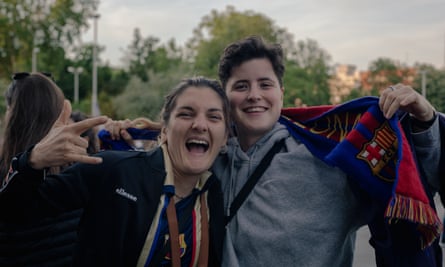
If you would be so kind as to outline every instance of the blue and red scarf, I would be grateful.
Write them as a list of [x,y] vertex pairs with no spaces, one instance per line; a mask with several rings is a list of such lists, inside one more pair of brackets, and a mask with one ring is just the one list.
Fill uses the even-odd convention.
[[[123,140],[113,140],[110,133],[107,130],[103,129],[98,132],[98,137],[100,142],[100,146],[101,150],[132,150],[135,149]],[[157,140],[160,131],[148,129],[128,128],[127,130],[134,140],[151,140],[153,141]]]
[[416,224],[421,238],[422,248],[429,246],[440,234],[442,230],[442,224],[435,211],[430,204],[428,197],[424,190],[418,170],[408,141],[396,116],[388,120],[383,115],[378,106],[378,97],[364,97],[336,106],[319,106],[303,108],[283,108],[279,121],[286,126],[291,134],[297,139],[304,143],[309,150],[317,157],[326,163],[341,169],[375,200],[385,206],[385,221],[390,224],[398,220]]

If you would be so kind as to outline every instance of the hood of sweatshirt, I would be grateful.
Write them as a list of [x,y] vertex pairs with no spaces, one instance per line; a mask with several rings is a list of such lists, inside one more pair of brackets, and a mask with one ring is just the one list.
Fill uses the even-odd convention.
[[213,171],[219,179],[220,179],[224,194],[224,199],[226,211],[229,209],[229,205],[253,172],[265,155],[272,147],[277,142],[284,138],[288,138],[290,135],[286,127],[279,123],[276,123],[271,131],[268,132],[246,151],[242,150],[236,137],[233,137],[228,140],[228,145],[227,152],[218,157],[213,167]]

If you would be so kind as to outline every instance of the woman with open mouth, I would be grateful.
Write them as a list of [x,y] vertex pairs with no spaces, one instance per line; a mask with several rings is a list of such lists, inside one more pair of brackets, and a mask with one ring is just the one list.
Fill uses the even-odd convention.
[[[0,202],[1,216],[14,220],[27,220],[40,216],[83,207],[84,211],[79,228],[79,241],[74,256],[74,266],[220,266],[221,252],[224,229],[222,193],[218,179],[208,171],[214,160],[226,143],[229,133],[229,108],[226,96],[219,83],[213,80],[199,77],[183,80],[166,98],[162,114],[162,127],[159,147],[147,152],[125,151],[105,151],[93,156],[86,155],[86,144],[80,135],[85,129],[107,122],[107,117],[96,117],[65,126],[71,110],[68,101],[53,128],[45,138],[24,153],[18,155],[12,160],[10,174],[0,192]],[[61,165],[65,162],[78,162],[59,175],[45,175],[45,168]]]

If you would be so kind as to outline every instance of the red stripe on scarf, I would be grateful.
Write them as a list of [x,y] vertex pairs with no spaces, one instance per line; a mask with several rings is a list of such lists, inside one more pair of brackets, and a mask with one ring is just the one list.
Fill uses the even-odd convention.
[[[411,149],[401,126],[397,119],[386,120],[378,107],[378,98],[360,98],[338,106],[326,106],[299,108],[287,108],[282,110],[281,122],[285,124],[293,136],[301,140],[315,156],[326,162],[337,166],[358,181],[372,196],[377,197],[379,187],[393,193],[388,200],[385,216],[390,224],[399,219],[418,224],[418,229],[421,234],[422,249],[431,244],[440,234],[442,230],[442,224],[436,213],[430,204],[422,184]],[[379,164],[376,169],[370,165],[367,171],[362,162],[366,159],[365,155]],[[366,185],[372,185],[376,183],[372,190],[367,190]],[[370,139],[361,132],[363,130],[368,135],[372,135]],[[356,161],[360,168],[353,168]],[[391,155],[393,149],[400,149]],[[356,128],[359,123],[362,130]],[[332,140],[339,143],[333,145]],[[382,166],[382,160],[387,164]],[[376,142],[374,148],[372,140]],[[356,154],[365,152],[370,154]],[[354,152],[351,145],[356,148]],[[378,180],[385,181],[381,184]]]

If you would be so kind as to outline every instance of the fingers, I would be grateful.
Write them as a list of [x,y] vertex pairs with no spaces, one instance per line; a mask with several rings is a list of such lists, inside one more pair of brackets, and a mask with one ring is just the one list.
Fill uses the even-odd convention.
[[29,157],[29,163],[32,168],[37,169],[41,169],[49,167],[63,166],[75,162],[79,162],[91,164],[98,164],[102,162],[102,158],[98,157],[90,156],[87,153],[88,142],[84,138],[62,132],[55,136],[47,138],[36,144]]
[[76,162],[90,164],[99,164],[103,161],[101,157],[85,155],[73,154],[71,155],[67,155],[69,156],[67,157],[72,159],[71,162]]
[[400,103],[400,96],[401,90],[397,87],[400,85],[394,85],[396,86],[391,86],[382,91],[379,101],[379,105],[382,112],[387,119],[391,118],[397,111],[399,107]]
[[122,133],[129,135],[127,131],[122,132],[122,130],[124,130],[130,127],[133,127],[133,123],[128,119],[124,120],[116,121],[109,119],[105,125],[104,124],[104,129],[108,131],[110,134],[112,140],[120,140],[121,137],[125,139],[126,138],[122,136]]
[[108,119],[106,116],[99,116],[97,117],[90,118],[74,123],[73,123],[67,126],[74,134],[79,135],[81,134],[87,130],[96,126],[106,123]]
[[401,84],[396,84],[398,85],[391,86],[382,91],[379,101],[380,108],[384,115],[387,119],[391,118],[399,109],[409,113],[418,118],[422,120],[426,120],[434,116],[434,110],[430,103],[422,96],[411,87]]
[[128,132],[128,131],[124,129],[120,131],[120,135],[125,142],[129,145],[133,147],[135,146],[135,143],[132,137]]
[[64,104],[61,112],[53,127],[57,127],[68,124],[72,110],[72,108],[70,103],[68,100],[64,100]]
[[65,124],[68,120],[71,110],[72,109],[68,101],[63,110],[59,118],[51,130],[40,142],[36,144],[30,155],[29,162],[31,166],[36,169],[42,169],[48,167],[61,166],[75,162],[82,162],[94,164],[100,163],[101,159],[88,156],[87,153],[88,141],[79,135],[86,131],[86,130],[106,122],[108,118],[105,116],[94,117],[78,122],[69,124]]

